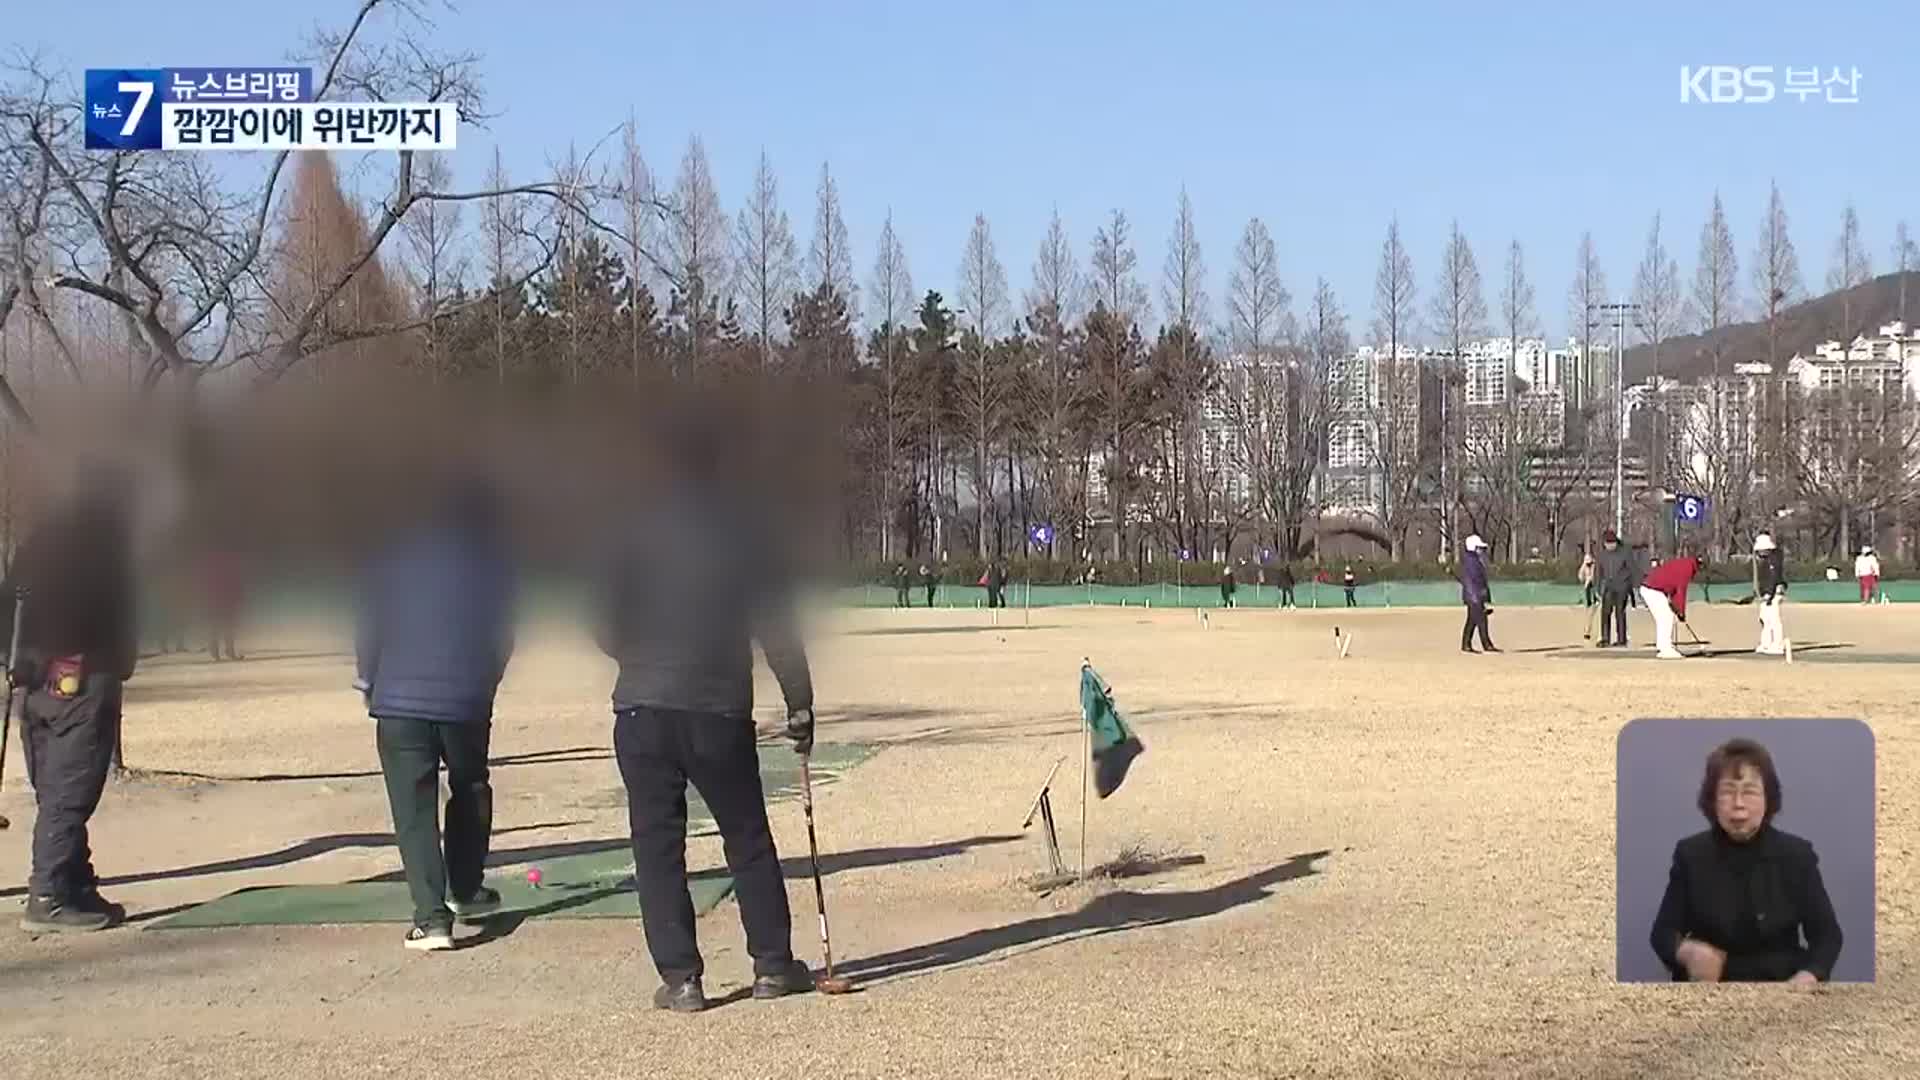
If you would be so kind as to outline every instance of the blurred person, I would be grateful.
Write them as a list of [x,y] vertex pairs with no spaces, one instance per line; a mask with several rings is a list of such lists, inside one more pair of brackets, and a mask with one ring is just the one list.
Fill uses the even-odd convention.
[[1757,653],[1768,655],[1784,655],[1786,641],[1781,610],[1786,597],[1787,587],[1782,554],[1770,534],[1763,532],[1756,536],[1753,546],[1755,565],[1755,601],[1758,608],[1761,627]]
[[[483,883],[483,870],[490,847],[493,801],[488,762],[495,695],[512,653],[515,576],[497,495],[481,482],[465,481],[448,493],[434,521],[405,535],[376,558],[367,578],[356,643],[358,686],[372,718],[396,838],[413,907],[412,924],[403,941],[408,950],[435,951],[453,948],[453,919],[476,919],[499,908],[500,894]],[[444,837],[439,822],[439,775],[444,764],[449,792]]]
[[1865,604],[1874,602],[1881,573],[1880,562],[1871,545],[1866,545],[1861,548],[1854,564],[1854,574],[1858,583],[1861,603]]
[[1668,882],[1651,930],[1650,945],[1678,982],[1785,982],[1805,987],[1829,980],[1844,938],[1820,873],[1817,854],[1809,842],[1772,826],[1783,802],[1781,784],[1773,761],[1763,745],[1748,739],[1732,739],[1709,753],[1696,803],[1710,827],[1676,843]]
[[1235,602],[1234,598],[1237,590],[1237,583],[1233,569],[1230,563],[1222,566],[1219,586],[1222,606],[1226,608],[1232,608]]
[[1674,645],[1675,622],[1685,622],[1688,589],[1701,566],[1700,560],[1694,556],[1690,547],[1683,546],[1678,556],[1658,563],[1645,577],[1639,590],[1641,598],[1655,622],[1657,655],[1662,659],[1681,659],[1685,656]]
[[1296,587],[1296,580],[1290,564],[1284,562],[1278,565],[1276,572],[1276,582],[1280,595],[1280,602],[1283,607],[1290,608],[1296,607],[1294,591]]
[[661,982],[652,999],[655,1008],[694,1013],[708,1006],[686,866],[688,784],[698,790],[720,831],[754,972],[751,996],[765,1000],[811,989],[810,972],[792,956],[787,889],[767,817],[753,719],[753,649],[757,643],[785,696],[786,734],[800,755],[811,754],[814,733],[813,692],[809,668],[792,607],[793,594],[753,500],[735,496],[715,449],[722,437],[691,416],[659,434],[664,472],[654,505],[624,524],[609,552],[601,592],[604,608],[596,629],[601,648],[619,664],[612,695],[614,752],[627,794],[639,906],[647,948]]
[[1577,573],[1577,579],[1583,590],[1583,606],[1590,609],[1594,606],[1597,594],[1595,561],[1591,549],[1583,548],[1581,561]]
[[1349,608],[1357,607],[1356,593],[1357,583],[1357,578],[1350,563],[1344,567],[1342,580],[1345,596],[1345,606]]
[[128,476],[115,467],[95,464],[82,469],[75,494],[32,528],[0,590],[0,630],[10,648],[15,604],[23,604],[18,667],[7,673],[12,685],[27,689],[21,713],[22,745],[37,808],[31,847],[31,868],[22,928],[31,933],[97,931],[122,921],[126,910],[102,897],[90,850],[89,824],[112,766],[122,718],[123,683],[133,675],[138,654]]
[[237,651],[237,627],[244,600],[243,568],[238,553],[229,548],[215,548],[206,555],[202,569],[209,656],[219,662],[225,649],[225,659],[238,661],[242,658]]
[[926,605],[930,610],[934,605],[939,580],[938,576],[928,565],[923,563],[919,568],[918,575],[921,586],[925,589]]
[[893,573],[893,580],[896,597],[896,607],[907,608],[911,606],[911,576],[905,563],[898,563]]
[[1472,643],[1473,636],[1477,632],[1482,650],[1488,653],[1501,652],[1491,643],[1488,616],[1491,602],[1486,557],[1487,543],[1475,533],[1466,538],[1461,577],[1461,596],[1467,610],[1466,620],[1461,633],[1461,652],[1476,653]]
[[1599,647],[1627,647],[1629,643],[1627,627],[1627,609],[1639,584],[1632,552],[1621,544],[1615,531],[1607,528],[1602,535],[1602,550],[1595,564],[1595,584],[1601,600]]
[[1008,566],[1004,560],[996,560],[990,564],[988,569],[990,590],[989,608],[1003,608],[1007,606],[1006,591],[1010,575]]

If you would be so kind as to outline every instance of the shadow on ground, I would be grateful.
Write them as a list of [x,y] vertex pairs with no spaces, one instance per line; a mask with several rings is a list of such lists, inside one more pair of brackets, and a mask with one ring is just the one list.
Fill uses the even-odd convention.
[[1205,889],[1179,892],[1114,892],[1101,895],[1078,910],[975,931],[927,944],[854,960],[839,966],[838,971],[868,982],[915,976],[992,958],[993,954],[1014,950],[1025,952],[1066,942],[1210,917],[1272,896],[1271,887],[1321,872],[1313,863],[1332,854],[1328,849],[1294,856],[1264,870]]
[[[208,782],[247,783],[269,783],[315,781],[330,781],[377,778],[383,775],[380,769],[353,771],[305,773],[274,773],[251,775],[219,775],[177,770],[135,770],[136,777],[178,779]],[[488,759],[489,766],[495,768],[577,762],[610,761],[613,753],[605,747],[590,746],[552,749],[497,756]]]

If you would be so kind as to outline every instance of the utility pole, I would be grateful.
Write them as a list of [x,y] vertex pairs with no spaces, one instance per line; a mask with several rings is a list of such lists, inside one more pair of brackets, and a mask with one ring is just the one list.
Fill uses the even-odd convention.
[[1639,306],[1631,303],[1604,303],[1592,306],[1590,310],[1605,313],[1611,320],[1615,333],[1615,344],[1613,358],[1613,425],[1615,429],[1615,465],[1613,486],[1615,533],[1625,538],[1625,513],[1624,451],[1627,426],[1624,393],[1624,332],[1627,321],[1639,312]]

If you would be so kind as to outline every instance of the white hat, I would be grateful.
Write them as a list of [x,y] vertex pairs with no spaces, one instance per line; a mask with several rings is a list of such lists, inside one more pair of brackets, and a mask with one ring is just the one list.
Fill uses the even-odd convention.
[[1757,535],[1753,543],[1753,551],[1758,552],[1766,552],[1775,550],[1776,545],[1773,539],[1768,533],[1762,532]]
[[1872,554],[1874,549],[1871,545],[1863,545],[1861,549],[1862,554]]
[[1486,542],[1477,534],[1472,534],[1467,537],[1464,543],[1465,548],[1470,551],[1483,550],[1487,547]]

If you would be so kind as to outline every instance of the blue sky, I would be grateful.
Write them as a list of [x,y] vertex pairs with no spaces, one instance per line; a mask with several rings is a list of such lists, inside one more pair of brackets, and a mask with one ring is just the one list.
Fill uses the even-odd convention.
[[[458,171],[477,181],[497,141],[516,176],[530,176],[576,141],[583,149],[635,111],[649,165],[668,184],[691,132],[703,137],[729,213],[737,209],[762,148],[772,157],[804,251],[820,163],[833,164],[864,285],[881,221],[891,208],[919,288],[953,293],[960,253],[975,212],[987,215],[1014,293],[1024,290],[1049,213],[1057,205],[1083,258],[1096,226],[1116,206],[1133,220],[1142,274],[1157,301],[1167,234],[1183,184],[1197,206],[1215,311],[1223,306],[1234,243],[1251,215],[1272,229],[1297,303],[1326,275],[1359,332],[1367,325],[1381,237],[1396,213],[1412,251],[1423,311],[1450,220],[1458,218],[1475,248],[1495,306],[1494,270],[1513,237],[1524,243],[1544,330],[1565,332],[1565,295],[1581,230],[1593,230],[1616,293],[1628,287],[1653,213],[1663,212],[1669,248],[1687,276],[1715,190],[1726,200],[1745,274],[1771,178],[1781,183],[1808,287],[1821,292],[1842,206],[1854,199],[1877,270],[1886,268],[1896,221],[1920,227],[1920,74],[1915,68],[1908,3],[1408,3],[976,3],[941,7],[880,2],[655,4],[606,0],[462,0],[454,14],[426,1],[438,43],[481,53],[498,119],[489,132],[463,132]],[[355,0],[178,0],[174,3],[10,4],[8,36],[72,67],[238,65],[278,61],[315,21],[341,22]],[[1860,69],[1859,103],[1680,104],[1681,64],[1772,65],[1783,83],[1785,68]]]

